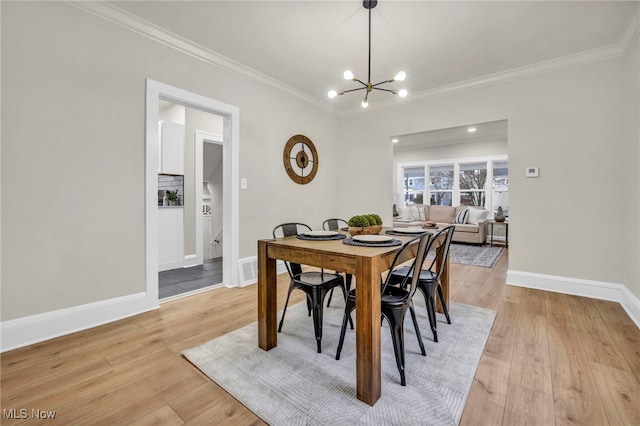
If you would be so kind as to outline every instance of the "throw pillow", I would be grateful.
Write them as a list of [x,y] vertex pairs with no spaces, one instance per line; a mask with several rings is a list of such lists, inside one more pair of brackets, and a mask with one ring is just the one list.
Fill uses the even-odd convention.
[[442,206],[432,205],[429,209],[428,216],[428,220],[439,223],[445,223],[452,224],[455,216],[456,211],[456,207],[448,206]]
[[464,209],[460,210],[455,215],[453,223],[456,224],[466,224],[469,212],[469,211],[468,207]]
[[469,214],[467,218],[467,223],[476,225],[485,220],[488,216],[489,212],[486,210],[482,208],[478,208],[470,207],[472,208],[468,208]]

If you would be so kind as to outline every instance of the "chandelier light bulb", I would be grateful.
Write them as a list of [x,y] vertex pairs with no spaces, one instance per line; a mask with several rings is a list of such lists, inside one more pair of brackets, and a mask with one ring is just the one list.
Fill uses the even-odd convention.
[[394,77],[394,81],[400,81],[400,82],[405,80],[406,78],[406,73],[403,71],[399,71]]
[[366,0],[362,2],[363,6],[368,12],[369,35],[368,46],[368,65],[367,78],[366,82],[361,80],[362,76],[358,78],[349,70],[344,71],[343,76],[344,80],[356,82],[358,87],[352,89],[336,91],[331,89],[328,93],[328,97],[332,99],[343,94],[362,90],[367,91],[361,104],[362,108],[367,108],[369,104],[368,101],[368,93],[374,91],[382,91],[396,95],[402,98],[406,97],[408,93],[406,89],[394,90],[383,87],[381,85],[396,82],[401,82],[405,80],[407,75],[404,71],[397,72],[394,76],[378,82],[371,83],[371,16],[372,18],[371,10],[376,7],[378,0]]

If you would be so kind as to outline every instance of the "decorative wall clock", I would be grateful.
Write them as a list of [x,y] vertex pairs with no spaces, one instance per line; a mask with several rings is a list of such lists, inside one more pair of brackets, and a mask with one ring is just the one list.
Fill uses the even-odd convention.
[[318,169],[318,155],[315,146],[309,138],[303,135],[293,135],[287,142],[284,148],[283,157],[283,161],[285,169],[290,178],[295,182],[299,184],[306,184],[312,181],[316,174]]

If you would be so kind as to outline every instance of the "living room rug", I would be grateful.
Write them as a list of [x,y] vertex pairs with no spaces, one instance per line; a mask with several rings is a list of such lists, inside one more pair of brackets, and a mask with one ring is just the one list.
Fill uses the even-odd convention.
[[416,312],[428,356],[421,356],[412,322],[408,314],[405,323],[405,340],[407,387],[401,387],[388,325],[385,320],[381,331],[382,357],[382,397],[373,407],[356,399],[355,358],[355,331],[348,328],[340,360],[334,360],[344,308],[341,298],[334,298],[335,303],[325,310],[322,354],[317,354],[311,317],[307,316],[305,302],[289,307],[282,332],[278,334],[278,346],[266,352],[257,347],[257,322],[183,352],[185,357],[214,381],[270,425],[458,425],[484,347],[495,317],[495,311],[450,302],[451,325],[447,324],[444,316],[438,314],[438,343],[433,342],[423,298],[418,296],[415,301]]
[[503,247],[493,247],[451,243],[450,250],[450,261],[455,263],[492,268],[503,253],[504,249]]

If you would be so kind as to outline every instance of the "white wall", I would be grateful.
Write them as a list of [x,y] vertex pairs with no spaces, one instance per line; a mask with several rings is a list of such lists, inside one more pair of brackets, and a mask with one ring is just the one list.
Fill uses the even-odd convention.
[[[329,172],[336,149],[336,117],[296,97],[210,65],[67,4],[55,2],[2,2],[2,207],[2,322],[145,292],[145,193],[144,166],[145,80],[149,78],[239,107],[240,111],[240,176],[248,178],[249,188],[240,192],[240,257],[256,255],[256,239],[270,236],[272,227],[286,220],[304,220],[316,227],[335,211],[323,200],[335,198],[339,175]],[[317,146],[322,164],[315,180],[302,188],[288,178],[282,165],[282,150],[288,138],[297,133],[307,134]]]
[[[339,135],[345,148],[342,167],[345,182],[375,188],[375,192],[343,191],[340,199],[344,216],[357,210],[380,212],[386,222],[391,220],[392,166],[392,149],[389,136],[505,119],[508,119],[510,184],[510,266],[512,270],[622,284],[623,256],[621,251],[624,226],[622,220],[605,220],[602,212],[613,212],[614,217],[622,219],[620,203],[624,195],[622,183],[626,174],[620,166],[624,157],[623,88],[620,82],[623,69],[623,58],[618,58],[587,65],[462,92],[405,103],[399,100],[391,107],[376,108],[374,98],[366,112],[353,113],[341,119]],[[524,178],[525,167],[540,167],[540,179]],[[368,152],[367,161],[353,161],[363,152]],[[604,220],[608,224],[604,230],[593,226]]]
[[[240,191],[240,258],[256,255],[256,239],[270,237],[273,226],[284,221],[303,220],[318,229],[324,218],[378,211],[387,223],[391,220],[392,184],[392,150],[388,136],[504,119],[509,119],[510,201],[510,267],[515,270],[625,284],[636,297],[640,297],[638,278],[638,170],[638,142],[638,97],[627,92],[638,88],[638,46],[629,56],[468,91],[411,102],[399,101],[391,107],[377,108],[373,97],[368,111],[337,117],[299,98],[213,66],[62,2],[1,2],[2,58],[2,259],[1,320],[5,323],[109,300],[117,300],[145,291],[145,179],[144,164],[145,82],[148,78],[236,106],[240,109],[240,176],[248,180],[248,189]],[[319,172],[312,183],[302,186],[291,182],[282,165],[282,150],[289,136],[299,133],[309,136],[319,151]],[[540,179],[524,179],[524,167],[540,167]],[[607,228],[597,228],[605,220]]]

